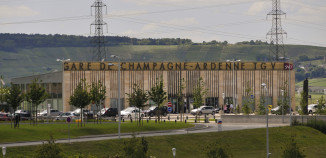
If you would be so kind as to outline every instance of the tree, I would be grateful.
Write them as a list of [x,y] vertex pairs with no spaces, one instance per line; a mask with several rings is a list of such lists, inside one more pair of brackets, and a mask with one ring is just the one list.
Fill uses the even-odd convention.
[[177,94],[177,100],[178,106],[181,112],[180,115],[180,119],[181,117],[180,121],[183,121],[184,107],[184,98],[183,91],[185,87],[184,84],[184,78],[182,78],[181,80],[180,78],[179,85],[179,86]]
[[[105,98],[106,91],[106,87],[99,81],[98,83],[94,83],[94,81],[91,85],[90,94],[90,99],[92,103],[96,105],[98,111],[100,105],[101,105],[103,101]],[[98,122],[98,115],[97,117],[97,124]],[[100,118],[102,114],[101,113],[100,111]]]
[[[280,115],[282,114],[282,109],[283,111],[283,114],[285,114],[289,113],[289,101],[290,101],[288,96],[288,92],[286,90],[287,86],[288,88],[288,84],[289,83],[285,82],[283,87],[282,85],[280,88],[283,92],[283,94],[282,99],[278,101],[278,106],[280,107],[276,113]],[[282,108],[283,106],[283,109]]]
[[300,113],[304,115],[307,115],[308,114],[308,110],[307,107],[308,103],[306,99],[308,96],[306,92],[305,94],[304,90],[302,93],[301,91],[301,98],[300,102],[301,112]]
[[46,92],[45,88],[41,86],[41,85],[38,81],[38,79],[35,79],[29,87],[29,91],[27,92],[26,97],[27,102],[31,103],[32,105],[31,113],[33,113],[35,109],[35,115],[34,124],[37,123],[37,109],[38,105],[45,101],[48,96],[48,94]]
[[263,94],[260,98],[260,102],[258,106],[258,108],[256,112],[258,115],[265,115],[266,113],[266,107],[265,106],[266,100],[264,95]]
[[[165,93],[164,88],[163,77],[161,76],[159,80],[157,79],[155,84],[148,93],[149,95],[149,99],[151,100],[157,105],[158,109],[162,108],[161,107],[163,102],[167,99],[166,92]],[[160,117],[161,113],[159,112],[157,112],[158,120],[160,123]],[[159,111],[161,110],[157,110]]]
[[325,106],[326,106],[325,102],[325,98],[322,96],[321,96],[318,101],[317,110],[317,114],[320,114],[325,112]]
[[285,158],[302,158],[306,157],[297,145],[296,140],[295,142],[295,137],[293,136],[291,136],[291,140],[284,145],[284,148],[282,157]]
[[146,92],[142,89],[136,84],[134,84],[133,91],[131,94],[127,94],[129,98],[128,97],[129,103],[129,104],[134,106],[138,108],[139,110],[139,124],[140,126],[141,117],[140,113],[140,109],[141,109],[147,105],[145,104],[148,100],[148,93]]
[[194,104],[193,102],[194,108],[197,108],[203,105],[204,104],[204,100],[207,93],[207,89],[205,89],[205,85],[203,80],[202,77],[200,77],[195,87],[194,88],[193,92],[194,98]]
[[74,91],[73,95],[70,96],[70,99],[69,104],[76,107],[81,109],[81,126],[82,128],[83,118],[83,108],[90,104],[91,100],[91,98],[89,92],[87,90],[86,82],[85,80],[81,80],[78,84]]
[[[20,105],[23,101],[24,99],[24,95],[21,90],[19,86],[17,85],[12,84],[12,85],[9,89],[9,93],[7,93],[6,98],[5,96],[7,104],[13,108],[14,112],[14,116],[15,116],[15,112]],[[15,128],[20,125],[17,123],[19,122],[18,118],[15,117],[15,124],[14,126]]]
[[245,94],[246,97],[243,103],[242,108],[243,113],[247,115],[251,113],[253,111],[255,102],[254,98],[250,96],[253,96],[252,88],[250,86],[249,81],[246,85]]

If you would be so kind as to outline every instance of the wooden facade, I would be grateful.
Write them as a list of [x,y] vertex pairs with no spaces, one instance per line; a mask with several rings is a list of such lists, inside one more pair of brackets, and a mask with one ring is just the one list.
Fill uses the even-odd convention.
[[[268,103],[277,106],[277,103],[281,96],[281,88],[284,84],[289,83],[289,71],[291,75],[291,96],[295,96],[295,76],[294,71],[287,70],[287,63],[279,62],[272,62],[268,63],[260,62],[247,62],[233,63],[227,62],[215,63],[211,62],[207,63],[191,62],[187,63],[155,62],[147,63],[149,62],[120,62],[121,70],[121,95],[122,103],[124,108],[129,106],[127,100],[127,93],[132,93],[132,88],[136,83],[145,90],[149,90],[157,81],[161,77],[163,78],[164,88],[167,93],[170,100],[175,99],[180,83],[180,79],[184,79],[184,84],[185,88],[183,92],[185,98],[185,103],[189,106],[192,102],[192,93],[194,88],[200,77],[202,78],[205,84],[205,88],[208,90],[206,98],[206,104],[219,107],[229,100],[234,98],[236,100],[235,104],[241,107],[243,98],[251,96],[246,96],[245,89],[249,86],[252,90],[255,100],[256,107],[258,105],[262,92],[267,98]],[[107,92],[105,102],[105,107],[116,107],[118,95],[118,63],[100,62],[64,62],[63,81],[63,100],[64,111],[69,111],[73,109],[69,104],[69,99],[78,83],[83,79],[88,83],[101,81],[105,86]],[[267,84],[267,95],[261,86],[262,82]],[[295,109],[295,98],[293,97],[291,106]],[[223,100],[223,92],[225,96]],[[285,90],[288,91],[288,86]]]

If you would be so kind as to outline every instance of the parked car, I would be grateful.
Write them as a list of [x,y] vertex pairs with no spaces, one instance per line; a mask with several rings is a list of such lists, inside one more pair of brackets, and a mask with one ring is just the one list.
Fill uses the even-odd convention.
[[222,108],[216,107],[215,109],[215,113],[219,113],[219,112],[221,109]]
[[0,113],[0,121],[10,121],[11,119],[9,114],[5,113]]
[[196,109],[191,110],[191,114],[195,115],[199,114],[198,115],[206,114],[210,114],[215,115],[215,109],[211,106],[202,106]]
[[159,108],[156,106],[151,106],[149,109],[144,111],[145,116],[149,116],[152,117],[157,115],[158,112],[159,114],[160,115],[166,116],[168,112],[168,108],[166,106],[162,106]]
[[113,117],[114,115],[114,117],[118,115],[118,111],[117,108],[108,108],[102,116],[107,117]]
[[[276,107],[271,109],[271,113],[274,114],[279,115],[279,110],[282,108],[279,106]],[[284,113],[285,113],[285,112],[284,111]]]
[[109,108],[105,108],[101,109],[98,113],[97,111],[97,115],[104,115],[105,113]]
[[[140,112],[141,117],[144,117],[144,114],[142,110],[135,107],[129,107],[121,111],[121,115],[122,117],[126,117],[130,118],[134,116],[138,117],[139,114],[138,113]],[[135,114],[136,112],[136,116]]]
[[[51,109],[50,112],[50,117],[55,117],[61,114],[61,113],[63,113],[58,110]],[[47,117],[48,116],[47,111],[48,110],[45,110],[41,112],[38,114],[38,116],[43,117]]]
[[31,119],[31,115],[28,111],[26,112],[16,113],[16,115],[19,115],[21,121],[26,120],[30,120]]
[[309,105],[308,106],[308,113],[310,113],[311,114],[316,112],[318,108],[318,105],[316,104],[311,104]]
[[66,112],[64,113],[59,114],[61,115],[56,116],[56,120],[65,120],[69,117],[72,119],[76,119],[77,117],[77,115],[75,113],[71,112]]
[[[90,110],[86,109],[83,109],[83,117],[89,119],[93,119],[94,117],[94,112]],[[73,111],[71,112],[75,114],[74,115],[78,116],[79,117],[80,117],[81,111],[81,109],[79,108],[77,109],[76,109]]]

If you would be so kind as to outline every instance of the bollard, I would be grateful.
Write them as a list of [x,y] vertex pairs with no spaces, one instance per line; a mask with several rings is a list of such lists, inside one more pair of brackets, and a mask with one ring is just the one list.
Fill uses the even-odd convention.
[[188,116],[186,116],[186,120],[188,120]]
[[170,120],[170,116],[168,116],[168,120]]
[[149,119],[147,119],[147,123],[149,123]]
[[175,123],[177,123],[177,120],[175,120]]
[[155,119],[155,123],[157,123],[157,119]]
[[151,117],[149,117],[149,120],[151,120]]
[[185,120],[185,125],[187,122],[187,120]]
[[123,122],[126,122],[124,121],[126,120],[122,119]]
[[164,122],[165,124],[165,119]]
[[177,116],[177,120],[179,120],[179,116]]
[[132,118],[130,118],[131,124],[133,122]]

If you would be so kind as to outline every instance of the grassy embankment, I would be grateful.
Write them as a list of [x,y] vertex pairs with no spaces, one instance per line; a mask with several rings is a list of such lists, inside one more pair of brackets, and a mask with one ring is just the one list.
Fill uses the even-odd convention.
[[[0,143],[12,142],[23,141],[35,141],[44,140],[48,139],[51,133],[55,139],[68,138],[68,124],[40,124],[36,126],[26,124],[20,125],[20,128],[15,129],[10,127],[10,125],[0,125]],[[70,134],[71,138],[75,138],[80,136],[93,135],[110,134],[117,133],[118,129],[118,123],[113,123],[97,124],[89,123],[84,127],[80,127],[76,124],[71,124],[70,129]],[[178,123],[171,122],[161,123],[155,123],[152,121],[147,124],[145,120],[142,127],[138,127],[135,122],[131,123],[129,122],[121,124],[121,133],[128,133],[144,131],[154,131],[161,130],[178,129],[190,127],[195,126],[192,124],[187,124],[178,122]]]
[[[265,157],[266,147],[266,133],[265,129],[252,129],[248,130],[218,132],[213,133],[191,134],[169,136],[149,137],[145,139],[149,141],[149,154],[158,158],[172,157],[171,150],[174,146],[177,150],[177,158],[192,158],[205,157],[203,150],[207,145],[218,140],[223,145],[229,145],[229,149],[233,155],[233,157],[256,158]],[[290,139],[292,134],[296,135],[296,139],[300,147],[304,150],[304,154],[308,157],[326,157],[326,152],[325,148],[326,140],[326,135],[318,131],[308,127],[300,126],[295,127],[284,127],[270,128],[270,152],[272,153],[271,158],[275,157],[279,157],[282,155],[282,151],[281,147]],[[82,143],[61,144],[61,146],[65,155],[70,156],[75,155],[80,153],[86,155],[90,154],[99,157],[113,156],[114,155],[122,152],[122,142],[118,140],[106,140],[104,141]],[[9,148],[7,153],[9,157],[17,157],[22,154],[25,157],[32,157],[36,149],[35,146],[29,146],[27,147],[19,147]]]

